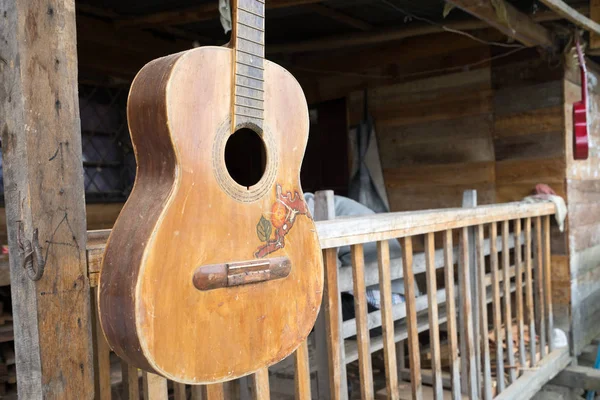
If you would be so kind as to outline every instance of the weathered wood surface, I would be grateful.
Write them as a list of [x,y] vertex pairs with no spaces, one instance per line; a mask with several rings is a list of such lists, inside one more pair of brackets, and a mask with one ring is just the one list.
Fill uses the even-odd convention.
[[[90,296],[85,254],[86,232],[79,111],[77,94],[78,74],[74,1],[64,0],[51,3],[2,0],[0,4],[2,53],[0,57],[0,128],[2,134],[2,152],[8,239],[11,257],[11,277],[18,390],[19,398],[28,399],[55,398],[93,398],[94,390]],[[43,249],[46,265],[44,275],[38,282],[31,282],[20,264],[17,240],[18,220],[24,227],[23,239],[31,240],[34,229],[39,229],[39,242]]]
[[524,222],[525,226],[525,265],[526,287],[526,307],[528,319],[528,332],[530,340],[529,347],[529,351],[530,367],[534,367],[536,363],[536,340],[535,317],[533,287],[532,254],[532,247],[531,222],[531,218],[525,218]]
[[401,242],[403,250],[402,254],[403,262],[405,297],[405,301],[407,313],[408,340],[409,356],[409,364],[411,372],[411,380],[412,396],[413,400],[422,400],[423,396],[422,391],[420,354],[420,350],[418,338],[417,319],[417,315],[415,306],[414,279],[412,268],[412,237],[408,237],[402,238]]
[[541,361],[536,369],[527,371],[514,383],[508,387],[505,391],[498,395],[495,399],[502,400],[515,400],[513,399],[526,400],[531,399],[545,384],[553,378],[568,365],[571,361],[568,348],[564,347],[556,350],[548,355],[545,359]]
[[[487,313],[488,308],[487,304],[487,300],[483,295],[486,286],[485,277],[485,256],[483,251],[484,233],[484,225],[477,225],[477,232],[476,244],[477,254],[477,261],[476,268],[480,291],[480,295],[478,299],[480,315],[480,323],[479,327],[480,331],[482,348],[482,368],[481,372],[482,376],[482,396],[484,400],[492,400],[492,394],[491,360],[490,356],[488,316]],[[523,288],[519,286],[519,281],[516,279],[516,288],[517,292]]]
[[167,380],[160,376],[150,373],[143,371],[143,392],[144,400],[168,400],[168,391]]
[[366,288],[364,280],[364,259],[363,246],[360,244],[351,246],[351,251],[354,280],[354,292],[353,290],[356,320],[357,334],[357,339],[359,355],[360,393],[362,398],[368,399],[373,397],[374,393],[372,369],[370,345],[370,340],[367,317],[367,309]]
[[346,375],[342,373],[343,366],[344,355],[343,340],[341,334],[341,317],[337,270],[337,252],[334,248],[323,250],[324,267],[325,271],[324,284],[324,298],[323,303],[325,319],[327,344],[330,397],[333,400],[337,400],[343,398],[348,395],[342,393],[341,388],[345,387],[347,382],[342,382],[342,377]]
[[389,245],[387,241],[382,241],[377,243],[378,258],[381,305],[382,324],[384,345],[384,355],[386,384],[387,392],[390,400],[399,400],[398,385],[398,370],[396,356],[396,345],[394,339],[394,321],[391,309],[392,307],[392,294],[390,274],[389,255]]
[[298,348],[295,353],[295,391],[297,399],[304,399],[311,400],[311,388],[310,371],[308,347],[306,339]]
[[457,330],[455,297],[454,268],[454,261],[452,241],[452,231],[447,229],[444,233],[443,246],[445,267],[444,272],[444,278],[446,294],[447,328],[447,332],[450,351],[449,359],[451,379],[451,387],[453,399],[460,398],[461,394],[460,367],[460,362],[458,356],[458,345]]
[[[253,400],[270,400],[269,377],[269,373],[267,368],[262,368],[252,375],[252,379],[251,377],[253,388],[252,392],[253,394]],[[218,385],[208,385],[209,388]],[[207,400],[213,400],[209,395]],[[221,383],[219,386],[223,387]],[[214,400],[218,400],[216,397]]]
[[584,15],[570,6],[562,0],[541,0],[542,3],[555,12],[576,25],[596,35],[600,34],[600,24]]
[[[492,246],[492,254],[490,258],[492,281],[493,307],[492,311],[494,332],[496,338],[500,338],[502,337],[500,291],[498,257],[495,247],[497,232],[497,224],[493,222],[490,226],[490,235]],[[504,376],[504,366],[503,347],[496,344],[496,376]],[[504,390],[504,379],[499,379],[497,385],[497,392],[500,393]]]
[[440,336],[438,321],[438,305],[435,296],[437,289],[437,285],[435,263],[435,251],[434,234],[431,232],[425,235],[426,273],[427,292],[428,304],[428,313],[430,329],[429,332],[431,351],[431,355],[433,378],[433,387],[436,398],[441,398],[443,390],[442,381],[441,358]]
[[563,386],[573,388],[600,391],[600,370],[589,367],[579,366],[569,366],[560,372],[550,383]]
[[[497,3],[483,2],[476,0],[451,0],[450,2],[465,11],[491,25],[510,37],[515,39],[527,46],[542,46],[548,48],[554,47],[552,35],[548,30],[541,25],[536,23],[528,16],[509,3],[503,0],[498,1]],[[503,10],[502,18],[497,11],[498,6]]]
[[509,384],[513,383],[516,379],[516,368],[512,332],[513,332],[511,299],[510,292],[510,249],[508,244],[509,226],[509,221],[502,221],[502,239],[503,244],[502,249],[502,266],[504,277],[503,285],[504,291],[504,320],[505,330],[504,343],[506,344],[507,360],[507,367],[509,370]]

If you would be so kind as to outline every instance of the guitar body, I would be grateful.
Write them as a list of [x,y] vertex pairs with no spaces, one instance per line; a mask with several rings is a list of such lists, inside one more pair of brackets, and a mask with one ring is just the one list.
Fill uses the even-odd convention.
[[[320,307],[323,285],[323,265],[316,230],[301,191],[299,173],[308,136],[309,119],[306,101],[298,83],[284,68],[264,60],[264,122],[261,132],[267,159],[263,177],[255,186],[241,187],[227,173],[224,155],[225,144],[232,133],[232,49],[224,47],[201,47],[152,61],[141,70],[132,84],[128,105],[128,118],[138,166],[134,188],[115,225],[108,242],[99,281],[99,312],[101,325],[111,348],[128,363],[178,382],[193,384],[218,382],[237,378],[278,362],[293,352],[309,334]],[[285,271],[276,277],[279,270],[264,265],[284,260],[278,264]],[[239,263],[241,273],[234,273]]]

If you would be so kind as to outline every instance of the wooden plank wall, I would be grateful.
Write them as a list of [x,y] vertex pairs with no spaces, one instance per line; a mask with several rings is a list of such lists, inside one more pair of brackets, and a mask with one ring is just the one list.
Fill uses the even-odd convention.
[[[382,165],[389,200],[393,211],[449,207],[459,207],[462,202],[463,190],[478,189],[479,204],[489,204],[495,201],[495,165],[492,132],[492,98],[490,68],[482,68],[471,71],[450,74],[368,90],[368,106],[375,121]],[[364,96],[362,92],[351,95],[350,124],[356,124],[362,114]]]
[[581,99],[579,75],[576,71],[567,71],[564,82],[564,115],[565,119],[567,164],[566,179],[568,196],[569,230],[570,285],[572,301],[572,319],[574,350],[576,354],[595,337],[600,334],[600,114],[600,89],[598,85],[600,70],[596,65],[589,66],[591,74],[589,81],[590,97],[590,149],[588,161],[573,161],[572,150],[572,103]]
[[[492,82],[494,93],[494,123],[493,130],[496,165],[496,202],[517,201],[530,194],[537,183],[549,184],[559,195],[566,199],[567,194],[565,176],[566,161],[565,156],[563,97],[563,68],[544,59],[534,50],[526,50],[512,56],[494,61],[492,65]],[[558,231],[557,225],[552,223],[552,286],[556,327],[569,329],[570,300],[570,284],[567,245],[567,235]]]
[[[511,56],[497,59],[476,69],[451,73],[403,83],[381,86],[368,90],[368,105],[375,122],[387,192],[392,210],[400,211],[461,206],[463,190],[477,189],[479,204],[485,204],[518,201],[529,195],[538,183],[548,184],[560,195],[566,198],[564,121],[563,104],[563,68],[544,59],[534,50],[523,50]],[[559,232],[553,222],[552,240],[553,286],[558,327],[569,328],[570,296],[570,284],[566,235]],[[364,91],[352,93],[349,103],[349,117],[351,125],[357,123],[363,115]],[[476,53],[485,58],[498,56],[485,46],[486,52],[479,49]]]

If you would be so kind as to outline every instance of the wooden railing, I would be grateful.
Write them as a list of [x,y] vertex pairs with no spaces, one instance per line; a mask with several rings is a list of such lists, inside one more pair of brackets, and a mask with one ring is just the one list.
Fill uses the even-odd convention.
[[[316,350],[325,350],[326,357],[317,358],[317,376],[326,378],[327,392],[320,391],[318,398],[347,399],[346,364],[357,361],[359,373],[358,390],[362,399],[373,399],[376,395],[372,366],[372,353],[383,348],[385,371],[385,387],[378,391],[378,398],[400,399],[399,380],[409,381],[413,399],[423,399],[423,382],[430,385],[436,399],[441,399],[444,390],[451,390],[454,399],[464,396],[474,399],[510,398],[533,374],[549,368],[568,363],[567,350],[554,350],[551,288],[550,283],[550,217],[556,212],[552,203],[510,203],[482,207],[381,214],[362,217],[318,221],[317,226],[325,264],[325,285],[322,312],[315,328]],[[234,383],[187,388],[193,399],[225,399],[228,389],[237,393],[232,397],[269,399],[269,375],[267,369]],[[109,349],[96,324],[97,398],[111,399]],[[311,399],[311,369],[306,341],[295,353],[295,398]],[[145,399],[167,399],[167,386],[172,385],[176,399],[186,399],[186,387],[144,372],[142,390]],[[88,232],[88,261],[92,286],[95,284],[107,231]],[[123,399],[139,399],[139,371],[121,363]],[[342,322],[340,292],[350,290],[354,293],[355,319]],[[332,218],[332,195],[322,192],[317,195],[315,219]],[[428,332],[432,372],[422,373],[419,333]],[[366,286],[380,284],[381,310],[367,313]],[[405,303],[392,305],[391,280],[403,277]],[[377,241],[377,262],[364,265],[363,244]],[[338,268],[337,247],[351,245],[351,266]],[[390,259],[388,241],[400,239],[402,254],[401,259]],[[425,294],[416,298],[414,282],[423,273]],[[449,377],[442,370],[442,345],[448,351]],[[382,326],[382,336],[370,338],[369,330]],[[440,328],[444,324],[448,343],[440,341]],[[404,342],[408,343],[408,368],[405,367]],[[423,252],[413,251],[414,245],[423,243]],[[494,337],[495,350],[490,349],[490,335]]]

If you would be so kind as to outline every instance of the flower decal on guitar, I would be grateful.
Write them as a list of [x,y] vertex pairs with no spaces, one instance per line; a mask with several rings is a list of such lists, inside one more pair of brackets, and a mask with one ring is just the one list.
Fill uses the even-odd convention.
[[285,236],[292,228],[298,215],[304,215],[311,218],[308,208],[303,198],[298,191],[282,193],[282,188],[280,184],[276,184],[276,200],[272,206],[269,216],[270,218],[261,217],[256,227],[256,231],[259,239],[266,244],[259,247],[254,254],[255,257],[261,258],[282,248],[285,246]]

